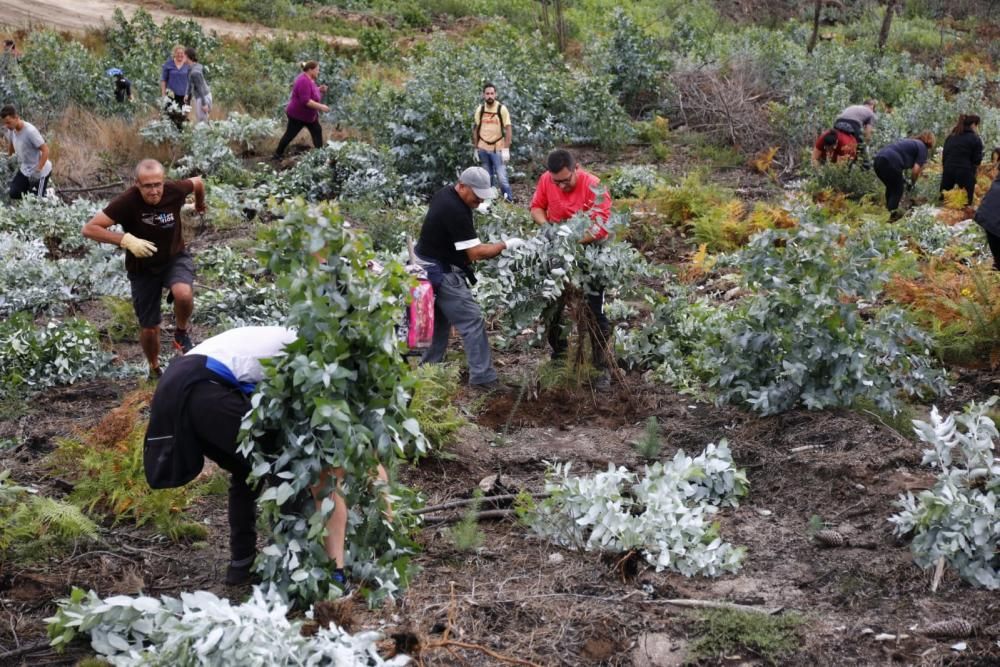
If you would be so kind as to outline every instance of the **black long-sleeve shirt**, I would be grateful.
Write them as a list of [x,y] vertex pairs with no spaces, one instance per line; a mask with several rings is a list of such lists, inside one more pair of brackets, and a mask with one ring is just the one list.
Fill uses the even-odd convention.
[[977,133],[970,129],[960,134],[953,134],[948,137],[944,144],[943,158],[942,162],[944,170],[975,170],[983,161],[983,142]]

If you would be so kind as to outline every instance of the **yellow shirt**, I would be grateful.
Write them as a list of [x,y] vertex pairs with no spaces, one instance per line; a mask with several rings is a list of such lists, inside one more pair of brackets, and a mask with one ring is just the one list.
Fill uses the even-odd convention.
[[498,114],[499,101],[486,108],[482,104],[477,107],[474,117],[475,124],[479,129],[479,140],[477,147],[482,150],[495,151],[502,147],[502,140],[504,136],[504,129],[511,124],[509,113],[506,106],[501,107]]

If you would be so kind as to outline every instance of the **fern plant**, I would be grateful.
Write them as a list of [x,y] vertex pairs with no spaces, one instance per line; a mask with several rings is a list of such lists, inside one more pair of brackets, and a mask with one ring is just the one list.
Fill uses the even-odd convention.
[[67,553],[82,542],[97,542],[99,533],[97,525],[76,506],[69,503],[38,495],[36,489],[16,485],[10,480],[10,470],[2,470],[0,474],[0,552],[5,558],[8,554],[16,561],[35,562]]
[[56,450],[49,456],[49,463],[59,474],[74,481],[74,489],[70,496],[72,501],[88,510],[105,512],[116,521],[131,520],[140,525],[150,523],[161,533],[175,540],[205,538],[207,533],[203,525],[190,519],[184,511],[205,491],[202,484],[194,484],[174,489],[152,490],[146,481],[143,464],[143,445],[147,422],[139,415],[148,409],[150,394],[148,390],[140,390],[125,397],[122,406],[115,409],[95,428],[76,436],[57,440]]

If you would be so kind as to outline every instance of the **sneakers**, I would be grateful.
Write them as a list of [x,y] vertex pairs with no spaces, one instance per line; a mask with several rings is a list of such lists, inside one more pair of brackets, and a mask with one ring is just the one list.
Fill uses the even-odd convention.
[[334,584],[342,591],[342,595],[347,595],[350,590],[350,585],[343,569],[338,568],[334,570],[331,578]]
[[191,350],[194,346],[186,330],[182,331],[179,330],[174,332],[173,348],[183,354],[185,354]]

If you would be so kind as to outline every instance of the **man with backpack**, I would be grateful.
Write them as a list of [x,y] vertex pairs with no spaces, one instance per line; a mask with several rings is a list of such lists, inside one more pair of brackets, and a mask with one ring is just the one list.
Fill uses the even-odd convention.
[[506,163],[509,159],[512,134],[511,122],[509,112],[505,106],[497,100],[496,87],[491,83],[485,83],[483,90],[483,103],[475,110],[472,139],[474,150],[474,160],[482,163],[489,173],[492,183],[494,179],[507,201],[514,201],[506,170]]

